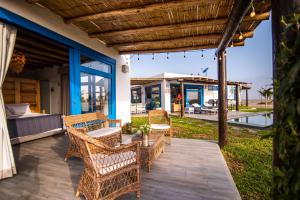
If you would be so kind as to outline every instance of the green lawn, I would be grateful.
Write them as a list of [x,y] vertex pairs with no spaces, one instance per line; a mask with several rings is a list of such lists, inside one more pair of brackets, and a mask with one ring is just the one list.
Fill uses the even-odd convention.
[[[261,135],[266,134],[271,130],[259,131],[251,129],[240,128],[229,126],[228,143],[222,151],[232,174],[235,182],[242,197],[242,199],[252,200],[261,199],[270,199],[272,172],[272,143],[271,139],[261,139]],[[196,119],[186,118],[172,117],[172,126],[175,137],[180,138],[204,139],[213,140],[217,140],[217,124],[215,123]],[[142,124],[147,123],[147,117],[132,117],[132,126],[137,127]]]

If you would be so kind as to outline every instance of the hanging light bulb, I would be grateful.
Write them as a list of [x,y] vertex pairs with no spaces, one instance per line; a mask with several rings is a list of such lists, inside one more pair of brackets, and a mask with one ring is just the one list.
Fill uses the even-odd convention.
[[234,47],[233,40],[231,43],[231,47]]
[[203,53],[203,49],[202,51],[202,53],[201,57],[204,57]]
[[184,58],[186,58],[186,52],[184,50]]
[[216,56],[214,56],[214,60],[216,60]]
[[139,56],[139,52],[138,55],[138,60],[140,60]]
[[245,37],[243,37],[243,34],[240,30],[239,40],[241,40]]
[[256,15],[254,6],[253,5],[252,3],[252,10],[250,14],[251,19],[252,18]]
[[154,60],[154,53],[152,53],[152,60]]
[[169,59],[168,52],[167,53],[167,59]]
[[227,52],[225,50],[224,55],[227,56]]
[[221,62],[222,59],[220,55],[219,59]]

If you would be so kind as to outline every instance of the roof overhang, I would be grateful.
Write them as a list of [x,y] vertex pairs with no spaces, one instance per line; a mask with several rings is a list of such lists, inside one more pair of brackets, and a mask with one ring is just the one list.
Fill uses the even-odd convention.
[[[218,84],[218,80],[206,77],[176,77],[172,78],[131,78],[131,84],[132,86],[141,85],[146,85],[156,83],[160,81],[163,81],[164,79],[168,81],[181,82],[187,83],[202,84],[216,85]],[[241,87],[243,89],[251,89],[251,83],[236,81],[227,81],[227,85],[237,85]]]
[[[27,2],[50,9],[53,12],[62,17],[65,23],[71,23],[83,30],[92,38],[96,38],[105,43],[108,47],[112,47],[116,49],[122,54],[145,53],[154,53],[184,51],[215,48],[226,46],[244,46],[246,38],[251,38],[255,29],[261,21],[269,19],[269,13],[272,1],[268,0],[261,1],[255,0],[179,0],[150,0],[144,1],[136,0],[118,1],[120,0],[100,1],[74,1],[62,0],[58,1],[38,0],[27,0]],[[256,15],[251,17],[249,15],[254,7]],[[241,32],[244,37],[239,37]]]

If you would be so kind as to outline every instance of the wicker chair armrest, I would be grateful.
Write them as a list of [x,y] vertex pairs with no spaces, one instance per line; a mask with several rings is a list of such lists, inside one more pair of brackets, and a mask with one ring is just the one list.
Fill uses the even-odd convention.
[[89,137],[88,140],[90,144],[94,146],[93,149],[97,152],[103,151],[104,153],[109,155],[112,154],[129,151],[139,151],[140,147],[140,146],[139,142],[134,142],[127,144],[123,144],[119,146],[113,147],[108,146],[108,145],[100,141],[102,140],[96,140],[98,139],[94,138]]
[[76,130],[82,133],[86,134],[88,131],[89,130],[85,127],[81,127],[79,128],[75,128]]
[[[107,147],[103,148],[103,145],[98,143],[99,142],[93,142],[93,145],[91,153],[97,156],[100,156],[100,160],[101,159],[101,155],[111,156],[115,156],[114,159],[114,163],[112,164],[116,164],[124,162],[125,159],[126,161],[126,155],[128,156],[132,155],[133,151],[135,153],[134,158],[135,156],[135,164],[140,165],[140,145],[138,142],[134,142],[129,144],[125,144],[117,147]],[[125,154],[125,158],[124,156]]]
[[122,121],[121,119],[108,119],[108,123],[111,124],[119,124],[120,128],[121,127]]
[[167,121],[170,126],[172,125],[172,121],[170,117],[167,117]]

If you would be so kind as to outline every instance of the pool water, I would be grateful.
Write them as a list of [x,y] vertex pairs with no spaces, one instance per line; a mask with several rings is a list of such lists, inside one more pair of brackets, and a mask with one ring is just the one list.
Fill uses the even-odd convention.
[[248,116],[231,119],[228,121],[235,124],[239,124],[253,126],[257,126],[263,128],[263,127],[267,127],[272,126],[273,122],[273,113],[268,113],[259,115],[252,116]]

